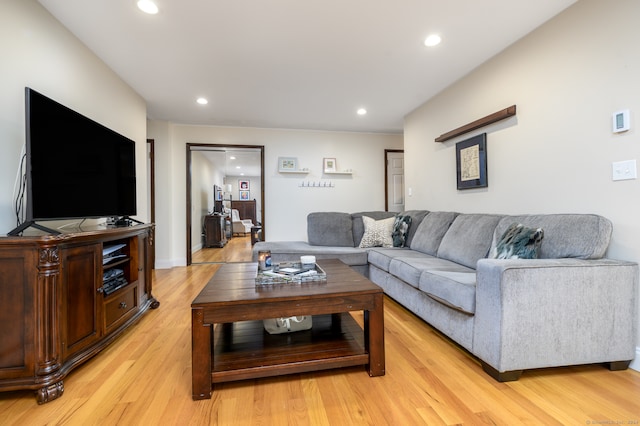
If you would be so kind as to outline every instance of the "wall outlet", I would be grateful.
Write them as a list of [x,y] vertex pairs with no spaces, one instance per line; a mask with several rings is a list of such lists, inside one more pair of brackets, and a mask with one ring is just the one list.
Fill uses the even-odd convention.
[[629,160],[617,162],[612,162],[612,180],[615,181],[621,180],[636,179],[637,175],[636,160]]

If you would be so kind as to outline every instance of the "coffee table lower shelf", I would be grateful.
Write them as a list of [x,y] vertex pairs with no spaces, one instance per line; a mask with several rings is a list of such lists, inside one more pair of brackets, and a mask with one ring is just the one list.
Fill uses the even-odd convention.
[[369,355],[365,348],[363,330],[349,313],[313,315],[313,326],[311,330],[275,335],[271,335],[265,332],[261,321],[248,321],[215,325],[211,380],[215,383],[266,377],[369,364]]

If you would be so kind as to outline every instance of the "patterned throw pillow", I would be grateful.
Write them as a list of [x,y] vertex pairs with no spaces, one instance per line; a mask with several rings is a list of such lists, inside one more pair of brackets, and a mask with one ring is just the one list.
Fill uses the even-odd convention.
[[364,227],[364,233],[359,246],[360,248],[377,247],[393,247],[392,233],[395,217],[379,220],[377,221],[367,216],[362,216]]
[[498,259],[538,259],[538,251],[544,236],[544,231],[540,228],[528,228],[521,224],[512,223],[507,229],[491,252],[489,258]]
[[393,247],[405,247],[408,231],[412,220],[411,216],[405,215],[397,215],[394,222],[392,236],[393,243]]

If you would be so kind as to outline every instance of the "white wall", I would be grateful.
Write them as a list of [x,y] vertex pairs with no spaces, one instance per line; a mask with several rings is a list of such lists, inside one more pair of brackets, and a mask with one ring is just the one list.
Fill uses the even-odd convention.
[[138,207],[137,219],[148,222],[146,162],[146,103],[135,92],[34,0],[3,0],[0,6],[0,56],[2,60],[2,77],[0,81],[0,144],[2,152],[0,159],[0,234],[8,232],[16,226],[13,190],[20,160],[20,153],[25,141],[25,114],[24,87],[28,86],[102,124],[136,141],[136,156]]
[[[165,192],[162,197],[156,197],[156,222],[163,239],[158,236],[156,251],[156,266],[160,268],[186,264],[185,210],[186,202],[186,143],[200,143],[265,146],[265,233],[268,240],[306,240],[306,215],[313,211],[341,211],[384,210],[384,149],[403,149],[403,135],[393,135],[292,130],[190,126],[169,123],[149,122],[148,137],[156,140],[156,172],[157,186]],[[309,175],[287,175],[278,173],[277,160],[279,156],[297,157],[301,168],[306,167],[310,169]],[[334,176],[330,179],[322,174],[322,161],[324,157],[336,157],[339,169],[351,168],[354,172],[352,176]],[[300,188],[299,184],[304,180],[330,180],[335,184],[335,188]]]
[[[154,140],[155,174],[155,245],[156,267],[167,267],[166,259],[171,259],[172,253],[171,246],[174,227],[174,214],[177,208],[171,208],[174,204],[175,194],[170,190],[173,186],[174,172],[169,166],[173,153],[170,142],[171,134],[171,128],[168,122],[148,121],[147,126],[148,138]],[[183,210],[186,210],[186,198],[182,203]],[[185,228],[186,221],[181,225]]]
[[[640,2],[633,0],[609,2],[582,0],[407,116],[405,126],[406,187],[413,189],[413,196],[407,198],[407,209],[420,208],[466,212],[529,213],[596,213],[612,219],[614,229],[608,257],[640,262],[640,180],[612,181],[612,162],[640,158],[640,50],[637,43],[640,38]],[[445,143],[432,142],[438,135],[516,103],[518,117],[481,130],[487,131],[488,189],[456,191],[455,142],[481,132],[476,132]],[[632,130],[622,134],[612,134],[611,113],[626,108],[631,110]]]

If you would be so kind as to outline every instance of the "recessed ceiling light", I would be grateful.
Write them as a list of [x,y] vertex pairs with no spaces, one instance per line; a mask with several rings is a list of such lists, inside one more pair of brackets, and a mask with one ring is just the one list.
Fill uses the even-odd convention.
[[440,36],[436,34],[432,34],[427,37],[424,42],[424,45],[428,47],[432,47],[437,45],[441,43],[441,38]]
[[360,108],[357,110],[357,114],[360,115],[365,115],[367,114],[367,110],[364,108]]
[[208,100],[205,98],[201,97],[197,99],[196,102],[201,105],[205,105],[208,104]]
[[138,8],[142,11],[148,14],[157,14],[159,10],[156,4],[151,0],[139,0],[137,3]]
[[229,158],[230,160],[234,160],[237,158],[234,156],[230,156]]

